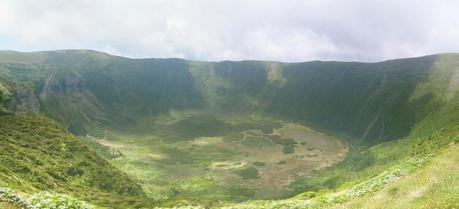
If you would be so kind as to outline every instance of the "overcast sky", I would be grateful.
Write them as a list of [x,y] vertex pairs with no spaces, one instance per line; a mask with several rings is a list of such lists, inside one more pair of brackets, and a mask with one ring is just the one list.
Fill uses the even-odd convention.
[[459,52],[459,1],[455,0],[281,0],[78,0],[0,0],[0,49],[26,51],[84,48],[99,50],[114,54],[136,58],[151,57],[177,57],[198,60],[239,60],[252,59],[289,61],[328,60],[363,61],[378,61],[392,58],[416,56],[444,52]]

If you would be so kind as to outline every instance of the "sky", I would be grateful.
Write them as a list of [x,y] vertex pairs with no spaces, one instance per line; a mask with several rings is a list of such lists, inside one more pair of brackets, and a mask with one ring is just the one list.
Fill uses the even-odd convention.
[[64,49],[92,49],[132,58],[161,57],[176,57],[194,60],[208,61],[231,60],[273,60],[291,62],[315,60],[364,61],[370,62],[403,57],[409,57],[448,52],[459,52],[459,1],[455,0],[122,0],[0,0],[0,50],[33,51]]

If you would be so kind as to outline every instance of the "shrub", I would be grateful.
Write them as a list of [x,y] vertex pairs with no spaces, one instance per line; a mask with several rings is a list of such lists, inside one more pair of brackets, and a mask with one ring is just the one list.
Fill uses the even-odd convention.
[[257,169],[253,167],[246,167],[248,168],[243,168],[235,171],[233,172],[241,177],[241,178],[246,179],[256,179],[260,178],[259,173]]
[[252,163],[255,167],[256,166],[261,167],[267,165],[265,163],[258,161],[256,161]]
[[89,209],[93,208],[91,207],[85,203],[67,195],[60,194],[56,193],[44,192],[40,192],[42,193],[37,193],[28,198],[27,201],[29,208],[38,209],[63,209],[61,208],[70,209]]
[[15,205],[19,206],[23,208],[28,208],[27,202],[23,199],[15,192],[12,190],[8,188],[6,188],[0,187],[0,200],[2,200],[12,204]]

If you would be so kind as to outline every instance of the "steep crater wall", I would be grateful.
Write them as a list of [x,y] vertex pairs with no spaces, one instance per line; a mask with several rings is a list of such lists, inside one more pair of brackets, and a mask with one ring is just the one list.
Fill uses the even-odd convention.
[[[17,82],[11,86],[25,85],[32,89],[40,100],[40,110],[62,122],[73,132],[81,135],[98,130],[92,127],[106,127],[123,130],[135,125],[139,118],[161,114],[173,110],[203,109],[222,113],[241,114],[257,112],[299,121],[320,129],[346,134],[354,138],[360,138],[373,143],[385,140],[397,139],[407,135],[415,123],[421,120],[425,112],[434,112],[443,102],[437,97],[443,89],[433,89],[413,99],[412,95],[415,89],[429,79],[440,57],[448,57],[445,63],[457,60],[457,55],[439,55],[389,61],[377,63],[327,62],[285,63],[253,61],[195,62],[178,59],[144,59],[136,60],[113,56],[93,51],[60,51],[36,54],[43,59],[36,59],[31,63],[2,63],[0,68],[3,75],[7,75]],[[453,71],[450,65],[443,65],[447,72]],[[22,97],[18,91],[16,98]]]

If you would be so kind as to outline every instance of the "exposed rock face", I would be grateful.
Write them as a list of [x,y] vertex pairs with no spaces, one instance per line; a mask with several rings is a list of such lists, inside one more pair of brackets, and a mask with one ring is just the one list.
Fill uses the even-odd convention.
[[15,96],[17,103],[15,110],[17,112],[27,112],[38,113],[40,110],[40,102],[37,96],[32,89],[29,88],[25,86],[21,86],[17,91]]
[[6,104],[8,99],[10,95],[9,91],[4,85],[0,83],[0,114],[7,111],[7,104]]
[[10,96],[11,94],[8,88],[6,88],[1,82],[0,85],[0,91],[2,95],[6,96]]
[[53,72],[48,78],[43,89],[40,96],[42,97],[46,97],[50,95],[50,94],[61,93],[70,93],[77,92],[81,93],[83,90],[83,82],[81,78],[77,76],[69,75],[64,76],[64,77],[57,78]]

